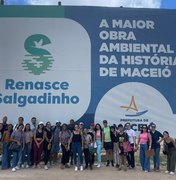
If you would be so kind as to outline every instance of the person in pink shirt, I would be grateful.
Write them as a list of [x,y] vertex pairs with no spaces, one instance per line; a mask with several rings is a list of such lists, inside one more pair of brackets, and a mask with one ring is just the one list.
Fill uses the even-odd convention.
[[142,168],[142,170],[146,172],[150,172],[150,161],[149,157],[145,156],[147,155],[145,154],[148,149],[151,149],[152,139],[150,133],[149,134],[147,125],[143,125],[141,130],[141,134],[140,132],[138,140],[138,146],[140,143],[140,161]]

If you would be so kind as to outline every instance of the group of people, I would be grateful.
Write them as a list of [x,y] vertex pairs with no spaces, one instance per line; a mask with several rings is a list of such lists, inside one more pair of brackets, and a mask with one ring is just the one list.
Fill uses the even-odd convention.
[[[44,163],[44,169],[48,170],[48,163],[51,162],[56,164],[58,160],[58,154],[61,148],[62,155],[60,169],[70,168],[70,165],[74,165],[74,170],[76,171],[90,168],[92,171],[95,160],[95,154],[97,158],[97,168],[102,167],[102,148],[105,148],[106,158],[106,166],[111,166],[116,167],[120,170],[126,171],[127,168],[134,169],[135,167],[135,152],[139,150],[140,161],[143,172],[150,172],[150,156],[153,156],[154,170],[156,172],[160,171],[160,143],[163,142],[163,153],[167,155],[167,169],[165,173],[168,173],[172,175],[175,173],[176,155],[176,143],[174,139],[170,137],[168,132],[164,130],[163,134],[156,130],[156,124],[153,123],[149,130],[147,125],[142,126],[139,136],[137,138],[135,132],[131,127],[130,123],[126,123],[125,125],[119,124],[118,127],[113,126],[109,126],[107,120],[103,120],[103,128],[98,122],[97,124],[91,123],[90,128],[84,127],[84,123],[80,122],[78,125],[72,118],[68,125],[57,122],[53,127],[49,121],[45,124],[42,122],[37,123],[37,118],[32,117],[31,122],[24,125],[24,117],[18,117],[18,122],[15,126],[7,123],[8,119],[4,116],[0,125],[0,138],[2,153],[2,161],[1,165],[2,169],[12,168],[13,172],[21,168],[27,168],[31,167],[36,168],[42,168],[41,161]],[[84,160],[84,167],[83,164],[83,158]]]

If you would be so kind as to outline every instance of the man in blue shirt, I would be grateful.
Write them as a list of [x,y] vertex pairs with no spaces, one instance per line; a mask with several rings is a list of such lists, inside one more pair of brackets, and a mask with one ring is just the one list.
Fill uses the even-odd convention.
[[154,171],[157,171],[157,173],[160,169],[160,144],[161,140],[163,137],[163,136],[160,132],[156,130],[156,124],[153,123],[151,127],[152,127],[151,131],[150,132],[152,139],[152,147],[150,148],[154,149],[155,153],[155,156],[153,156],[154,166]]

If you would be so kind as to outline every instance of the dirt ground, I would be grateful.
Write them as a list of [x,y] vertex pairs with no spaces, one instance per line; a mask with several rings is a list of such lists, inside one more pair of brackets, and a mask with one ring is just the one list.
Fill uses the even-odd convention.
[[164,167],[160,172],[154,172],[146,173],[140,170],[140,166],[136,167],[136,169],[132,170],[130,169],[125,172],[126,171],[118,171],[117,168],[111,167],[105,167],[105,165],[99,169],[95,166],[93,170],[87,170],[75,172],[73,168],[61,170],[59,166],[53,166],[48,169],[50,170],[38,169],[31,169],[33,168],[25,169],[21,169],[15,172],[13,172],[10,170],[0,170],[0,180],[24,180],[22,179],[29,180],[59,180],[110,180],[115,180],[119,179],[128,180],[143,180],[141,179],[148,180],[165,180],[167,179],[176,180],[176,175],[169,175],[164,173],[165,169]]

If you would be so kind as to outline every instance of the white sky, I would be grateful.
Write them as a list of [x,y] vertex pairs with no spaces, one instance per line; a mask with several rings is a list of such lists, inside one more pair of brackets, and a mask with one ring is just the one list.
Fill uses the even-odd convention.
[[[60,0],[62,3],[62,5],[80,5],[97,6],[106,6],[117,7],[121,6],[126,7],[132,7],[149,8],[160,8],[161,2],[161,0]],[[57,5],[59,0],[27,0],[30,4],[41,5],[41,4],[46,5]]]

